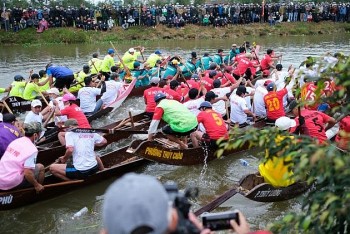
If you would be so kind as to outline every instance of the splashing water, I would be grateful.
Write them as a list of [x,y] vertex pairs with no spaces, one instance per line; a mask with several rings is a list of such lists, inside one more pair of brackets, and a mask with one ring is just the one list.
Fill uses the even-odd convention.
[[204,164],[199,177],[199,180],[205,183],[207,182],[204,180],[204,176],[206,173],[208,167],[207,163],[207,159],[209,154],[208,150],[208,146],[205,141],[204,143],[203,141],[203,145],[201,146],[203,150],[204,154]]

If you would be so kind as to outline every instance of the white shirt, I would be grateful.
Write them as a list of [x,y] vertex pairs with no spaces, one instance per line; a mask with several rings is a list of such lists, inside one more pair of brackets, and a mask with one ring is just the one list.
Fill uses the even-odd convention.
[[[58,122],[64,122],[68,119],[66,115],[61,115],[63,116],[56,116],[55,119],[55,124],[57,125]],[[64,104],[62,100],[62,97],[58,97],[54,99],[56,100],[58,104],[59,110],[61,110],[65,108]],[[49,105],[52,109],[54,106],[54,105],[53,101],[51,101],[50,100]]]
[[232,95],[230,97],[230,101],[231,109],[230,118],[231,122],[235,123],[242,124],[247,122],[247,114],[243,111],[245,110],[249,110],[245,99],[239,96],[234,93],[232,93]]
[[184,105],[184,106],[192,112],[196,117],[200,112],[201,111],[197,108],[199,108],[201,103],[204,102],[204,98],[202,96],[201,98],[190,100],[182,104]]
[[96,133],[79,133],[67,132],[65,135],[66,147],[73,147],[73,164],[76,169],[81,171],[88,170],[96,166],[97,162],[96,157],[94,151],[94,144],[103,142],[103,137]]
[[[245,97],[244,98],[246,102],[246,104],[248,108],[248,110],[252,110],[251,99],[252,95],[251,97],[250,95]],[[255,92],[255,89],[250,87],[246,87],[246,90],[248,94],[252,94],[250,93]],[[236,94],[237,89],[236,88],[233,92],[233,94]]]
[[93,112],[95,108],[96,104],[96,96],[99,95],[100,95],[101,91],[102,90],[94,87],[84,87],[80,89],[78,93],[78,97],[80,100],[80,107],[84,113],[91,112]]
[[43,117],[41,113],[37,114],[36,114],[32,111],[30,111],[26,116],[24,122],[26,124],[32,122],[40,122],[38,123],[43,124]]
[[[225,102],[224,100],[220,100],[215,103],[212,104],[213,110],[217,112],[223,116],[226,115],[226,109]],[[219,98],[221,98],[225,96],[226,94],[231,92],[231,91],[230,87],[226,87],[222,88],[215,88],[210,90],[215,93],[218,97]]]
[[114,101],[117,99],[119,92],[120,88],[122,87],[122,83],[114,80],[109,80],[111,81],[105,81],[106,87],[106,92],[104,92],[101,98],[104,104],[104,105],[108,106],[109,105]]
[[265,117],[266,115],[266,110],[264,101],[264,97],[268,92],[265,87],[260,86],[256,88],[255,93],[253,97],[253,106],[254,104],[253,112],[258,116]]

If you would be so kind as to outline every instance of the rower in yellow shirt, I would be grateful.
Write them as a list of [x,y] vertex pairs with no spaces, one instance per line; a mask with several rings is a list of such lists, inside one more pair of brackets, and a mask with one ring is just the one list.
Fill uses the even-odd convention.
[[39,82],[39,78],[40,78],[38,74],[33,74],[31,75],[31,79],[30,81],[26,86],[23,93],[23,98],[26,100],[31,100],[36,99],[36,97],[40,96],[40,93],[46,94],[46,92],[41,92],[39,87],[44,85],[49,81],[50,77],[49,77],[45,80],[43,82]]
[[27,83],[23,77],[22,75],[16,75],[14,76],[14,80],[11,84],[11,86],[9,96],[22,97],[23,97],[23,92]]
[[[98,53],[93,53],[92,57],[93,57],[88,63],[88,64],[90,67],[91,75],[96,75],[100,72],[103,60],[99,59],[98,57]],[[114,60],[113,61],[114,63]]]
[[[293,173],[289,168],[293,165],[287,162],[292,161],[291,156],[284,157],[280,157],[278,155],[269,159],[265,162],[261,163],[258,168],[261,176],[264,178],[265,183],[268,183],[275,187],[286,187],[294,183],[293,177]],[[277,119],[275,123],[276,127],[283,131],[287,131],[291,128],[296,126],[296,121],[284,116]],[[275,140],[276,145],[277,145],[286,138],[283,136],[278,136]],[[268,157],[268,151],[265,157]],[[294,136],[289,136],[292,138]]]
[[114,66],[115,66],[114,56],[115,52],[114,49],[108,49],[107,53],[108,53],[104,58],[101,64],[100,70],[107,80],[110,76],[111,72],[111,67]]
[[[144,50],[144,47],[135,47],[140,50],[139,51],[138,53],[135,49],[136,48],[131,48],[124,54],[122,58],[123,62],[129,69],[129,70],[133,70],[134,68],[134,62],[138,61],[138,58]],[[139,61],[141,63],[145,61]],[[123,67],[122,63],[121,66],[122,67]]]
[[[47,80],[47,75],[45,70],[40,70],[39,73],[40,78],[39,79],[39,83],[41,83],[45,82],[46,78]],[[44,85],[39,87],[40,91],[42,92],[46,91],[50,89],[50,83],[48,82],[47,81]]]
[[161,51],[159,50],[157,50],[149,56],[146,62],[149,64],[150,68],[152,68],[157,64],[155,63],[159,60],[162,60],[161,53]]
[[78,92],[80,88],[84,87],[85,86],[84,81],[84,79],[88,76],[90,72],[90,68],[89,65],[84,65],[83,68],[84,69],[77,74],[74,74],[75,80],[76,81],[74,85],[73,83],[69,89],[69,92]]

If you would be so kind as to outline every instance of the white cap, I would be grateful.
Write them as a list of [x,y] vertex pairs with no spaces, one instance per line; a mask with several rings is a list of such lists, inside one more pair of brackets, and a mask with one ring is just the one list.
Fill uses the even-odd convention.
[[150,83],[157,84],[160,82],[160,78],[158,77],[152,77],[150,81]]
[[0,122],[3,122],[3,115],[4,114],[0,113]]
[[127,51],[129,51],[129,53],[131,53],[135,52],[135,49],[133,48],[131,48]]
[[34,107],[38,106],[42,106],[42,102],[40,100],[36,99],[35,99],[31,102],[31,106]]
[[279,128],[281,130],[288,130],[288,129],[296,126],[296,121],[287,117],[284,116],[279,118],[275,121],[275,126]]
[[56,88],[51,88],[45,92],[49,93],[47,94],[54,94],[58,96],[59,96],[59,90]]

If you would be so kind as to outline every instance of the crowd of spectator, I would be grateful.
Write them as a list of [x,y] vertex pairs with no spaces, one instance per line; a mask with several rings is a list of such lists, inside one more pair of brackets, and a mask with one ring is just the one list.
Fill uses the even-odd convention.
[[43,20],[47,21],[49,27],[77,27],[86,30],[101,30],[105,31],[114,27],[119,26],[126,29],[135,25],[143,25],[149,27],[155,27],[160,24],[178,28],[188,24],[193,24],[218,27],[224,27],[230,24],[267,23],[273,25],[277,22],[292,22],[299,21],[316,22],[328,20],[336,22],[350,22],[350,3],[332,3],[328,2],[318,3],[294,3],[292,2],[288,4],[282,3],[271,3],[263,5],[259,4],[222,4],[190,6],[174,5],[154,6],[156,5],[149,6],[145,5],[140,7],[127,6],[123,7],[111,6],[105,6],[101,8],[87,8],[83,6],[78,7],[70,6],[66,8],[61,6],[51,7],[44,6],[40,9],[16,7],[12,9],[3,8],[1,15],[1,29],[8,31],[12,30],[17,31],[24,28],[31,27],[39,27],[40,21]]

